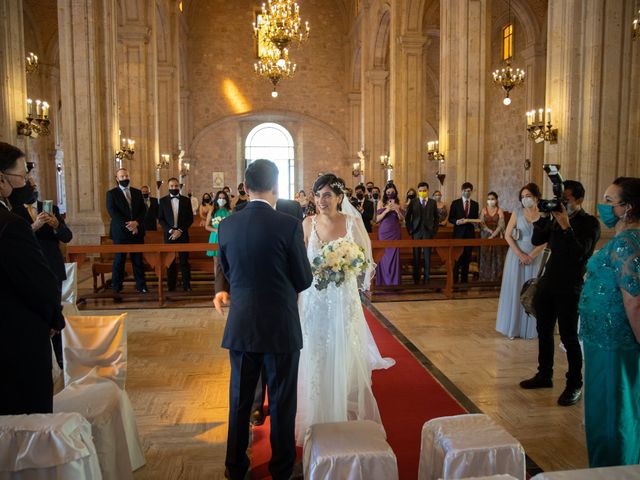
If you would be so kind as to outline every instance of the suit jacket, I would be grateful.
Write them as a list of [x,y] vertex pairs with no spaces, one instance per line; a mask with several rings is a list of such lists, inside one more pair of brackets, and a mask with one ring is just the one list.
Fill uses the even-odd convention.
[[437,203],[432,198],[427,198],[425,206],[423,207],[419,198],[413,198],[410,202],[405,217],[405,222],[409,233],[413,238],[420,239],[424,239],[433,238],[437,232],[439,224],[438,220]]
[[[143,223],[145,231],[157,231],[157,224],[159,204],[158,203],[158,199],[150,196],[148,200],[149,200],[149,207],[146,207],[146,201],[145,206],[146,209]],[[145,201],[143,197],[143,202]]]
[[276,211],[263,202],[254,201],[240,211],[226,218],[219,226],[219,262],[225,276],[229,281],[232,298],[222,343],[223,348],[239,351],[262,353],[290,353],[302,349],[302,336],[296,296],[312,284],[312,275],[304,243],[302,223],[289,215]]
[[456,225],[457,220],[464,218],[477,219],[479,218],[479,205],[475,200],[470,200],[469,214],[465,217],[463,199],[460,198],[453,201],[450,208],[448,222],[454,225],[453,230],[453,238],[475,238],[475,231],[474,224],[469,223],[469,224]]
[[[58,229],[54,230],[50,225],[46,224],[39,228],[35,233],[36,238],[51,269],[56,276],[59,282],[63,282],[66,278],[66,271],[64,263],[64,258],[60,249],[59,242],[68,243],[72,240],[72,233],[65,223],[59,212],[58,206],[53,205],[53,214],[57,219],[59,223]],[[20,205],[13,208],[12,212],[24,219],[31,225],[33,221],[26,206]],[[37,201],[37,214],[41,213],[43,206],[42,202]]]
[[[140,190],[130,187],[131,201],[131,208],[124,193],[119,186],[107,191],[106,198],[106,208],[111,218],[110,231],[110,238],[116,243],[143,243],[145,231],[144,226],[144,219],[146,211],[146,207]],[[133,220],[138,222],[138,233],[136,236],[126,228],[125,223]]]
[[[302,222],[304,218],[304,213],[300,204],[294,200],[282,199],[278,199],[276,203],[276,210],[290,215],[296,218]],[[240,211],[247,206],[251,202],[246,202],[235,206],[234,213]]]
[[[164,239],[165,243],[189,243],[189,228],[193,222],[193,214],[191,206],[191,202],[189,198],[179,194],[179,202],[177,224],[174,224],[174,217],[171,202],[171,196],[168,195],[161,198],[159,204],[159,208],[158,219],[164,231]],[[171,241],[169,239],[171,229],[178,229],[182,231],[182,235],[177,240]]]
[[[367,232],[372,233],[372,227],[371,223],[373,219],[374,215],[374,210],[375,210],[373,201],[369,200],[368,198],[364,198],[361,202],[363,209],[361,213],[362,219],[365,226]],[[359,199],[357,203],[360,203]]]
[[51,270],[29,225],[24,219],[12,213],[0,202],[0,303],[2,307],[2,333],[0,337],[0,363],[3,367],[3,374],[0,380],[0,415],[27,413],[46,413],[51,411],[52,393],[50,328],[61,330],[65,325],[61,307],[61,297],[57,278]]

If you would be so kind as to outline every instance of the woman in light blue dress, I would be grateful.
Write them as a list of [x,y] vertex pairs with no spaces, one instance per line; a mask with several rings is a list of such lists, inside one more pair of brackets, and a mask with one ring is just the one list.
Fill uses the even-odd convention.
[[605,191],[605,203],[597,206],[602,222],[610,228],[615,227],[616,235],[588,261],[586,279],[582,292],[579,306],[584,354],[584,393],[585,427],[590,467],[639,464],[640,458],[640,178],[619,178]]
[[510,247],[505,260],[496,324],[496,330],[511,339],[518,337],[525,339],[532,339],[537,338],[536,320],[524,311],[520,301],[520,292],[524,283],[538,274],[542,257],[540,254],[547,244],[536,247],[532,246],[533,224],[539,217],[537,206],[541,194],[537,184],[531,183],[520,189],[519,198],[521,203],[512,214],[506,229],[505,238]]

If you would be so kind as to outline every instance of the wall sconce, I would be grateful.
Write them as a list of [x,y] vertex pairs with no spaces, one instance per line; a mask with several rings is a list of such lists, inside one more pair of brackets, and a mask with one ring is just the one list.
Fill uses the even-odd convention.
[[383,169],[388,170],[393,170],[393,165],[390,156],[385,154],[380,156],[380,162]]
[[123,138],[121,137],[120,149],[115,152],[115,156],[121,168],[122,160],[126,159],[128,160],[132,160],[135,153],[135,141],[131,139]]
[[30,52],[26,58],[25,69],[27,74],[31,74],[36,72],[37,71],[39,66],[38,59],[37,55],[36,55],[32,52]]
[[551,115],[551,109],[546,109],[546,126],[545,123],[545,112],[543,108],[538,110],[533,110],[526,113],[527,117],[527,124],[528,138],[536,143],[541,143],[545,141],[549,142],[551,144],[557,144],[558,130],[552,128]]
[[62,165],[59,163],[57,163],[56,167],[56,171],[59,176],[63,175],[62,174]]
[[632,23],[632,36],[633,40],[640,38],[640,11],[639,9]]
[[179,158],[179,169],[178,167],[180,177],[187,177],[190,171],[190,163],[188,162],[183,162],[182,158]]
[[359,162],[354,162],[353,165],[352,175],[355,179],[356,178],[361,176],[363,172],[361,169],[361,163]]
[[18,135],[27,136],[32,138],[36,138],[40,136],[48,136],[50,132],[48,128],[50,124],[49,115],[49,105],[46,101],[36,100],[36,112],[34,117],[33,110],[33,103],[32,99],[27,99],[27,114],[26,121],[17,121],[17,131]]
[[435,161],[444,162],[445,156],[444,154],[439,152],[439,141],[431,141],[427,143],[427,149],[428,159],[431,161]]

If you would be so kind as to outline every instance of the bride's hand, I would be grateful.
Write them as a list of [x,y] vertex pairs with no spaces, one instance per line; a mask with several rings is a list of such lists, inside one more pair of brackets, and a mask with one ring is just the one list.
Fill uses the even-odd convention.
[[225,291],[223,291],[216,293],[213,300],[213,304],[217,312],[222,316],[224,316],[222,309],[222,305],[228,306],[230,303],[230,297],[229,293]]

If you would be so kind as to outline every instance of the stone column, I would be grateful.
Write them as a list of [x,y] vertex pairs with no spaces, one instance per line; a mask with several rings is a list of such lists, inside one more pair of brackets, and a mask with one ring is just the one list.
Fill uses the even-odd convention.
[[[349,129],[347,139],[349,151],[349,158],[353,157],[351,163],[354,163],[360,161],[356,153],[361,149],[361,134],[360,130],[361,124],[361,94],[358,92],[353,92],[348,94],[349,110],[349,123],[348,127]],[[352,183],[356,185],[361,182],[362,176],[357,177],[352,177]],[[361,161],[361,168],[364,168],[364,166]]]
[[485,176],[485,120],[486,84],[489,79],[488,56],[489,24],[490,18],[487,0],[451,0],[441,3],[441,53],[440,110],[440,149],[446,156],[444,171],[446,175],[444,188],[446,198],[452,199],[457,196],[461,184],[465,181],[473,183],[476,192],[484,192],[486,183]]
[[366,181],[372,181],[382,188],[386,179],[385,172],[380,166],[380,156],[388,153],[388,132],[386,128],[387,122],[387,116],[386,94],[389,71],[376,69],[366,71],[362,94],[364,100],[361,109],[364,120],[364,144],[367,151],[365,174]]
[[546,93],[547,103],[553,110],[553,122],[559,131],[557,145],[545,144],[545,162],[561,164],[564,178],[578,179],[586,188],[585,209],[595,212],[595,205],[606,188],[615,177],[623,175],[636,176],[640,175],[640,83],[640,45],[632,40],[630,22],[633,15],[634,0],[624,0],[602,2],[598,0],[550,0],[549,5],[548,34],[547,81]]
[[58,13],[60,56],[60,69],[64,150],[67,219],[74,233],[74,244],[99,243],[99,237],[105,233],[105,223],[109,221],[104,206],[105,191],[114,186],[114,153],[118,143],[116,69],[116,11],[115,0],[58,0]]
[[27,91],[25,73],[25,55],[23,21],[23,0],[0,0],[0,80],[0,140],[23,148],[25,144],[25,137],[18,138],[16,122],[26,118],[26,107]]
[[422,168],[422,163],[426,161],[424,133],[423,129],[424,119],[423,105],[424,85],[424,49],[427,40],[425,36],[415,33],[403,34],[392,44],[391,51],[397,50],[391,57],[392,61],[391,68],[390,108],[392,109],[390,129],[390,148],[392,160],[394,164],[393,178],[402,198],[408,188],[421,180]]
[[[522,51],[522,56],[525,62],[523,67],[526,73],[526,80],[524,86],[526,89],[527,107],[527,111],[545,107],[545,80],[546,50],[545,45],[533,44]],[[544,157],[544,145],[535,143],[527,138],[525,142],[525,158],[530,161],[530,167],[525,174],[525,178],[526,182],[533,182],[541,186],[545,182],[543,169]]]

